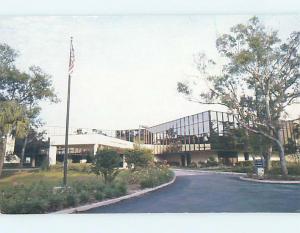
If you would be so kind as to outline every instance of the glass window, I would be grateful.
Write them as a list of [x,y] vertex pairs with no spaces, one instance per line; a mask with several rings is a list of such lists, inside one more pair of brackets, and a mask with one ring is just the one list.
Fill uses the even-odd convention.
[[204,122],[204,133],[209,133],[209,122]]
[[199,135],[199,125],[198,124],[194,124],[194,135]]
[[[218,132],[218,126],[216,121],[212,121],[211,123],[211,127],[213,131],[214,132]],[[208,124],[208,122],[203,123],[206,124]]]
[[223,134],[224,127],[223,126],[223,122],[218,122],[219,132],[219,134]]
[[228,114],[228,120],[229,122],[233,122],[234,121],[233,116],[234,115]]
[[217,112],[218,116],[218,121],[223,121],[222,118],[223,120],[222,114],[223,116],[222,112]]
[[198,123],[198,117],[199,116],[195,115],[193,117],[193,123],[195,123],[193,124]]
[[211,111],[211,119],[212,121],[217,120],[216,116],[217,112],[213,111]]
[[203,121],[208,121],[209,119],[209,113],[208,112],[204,112],[203,115]]
[[192,124],[189,126],[190,130],[190,135],[194,135],[194,125]]
[[198,122],[203,122],[203,118],[202,113],[199,113],[198,116]]
[[203,128],[205,127],[203,125],[205,124],[202,122],[200,123],[199,124],[199,128],[198,126],[199,131],[199,135],[200,134],[204,133]]
[[188,117],[186,117],[184,118],[185,126],[187,126],[189,124]]
[[184,118],[181,118],[180,121],[180,125],[181,127],[184,126]]

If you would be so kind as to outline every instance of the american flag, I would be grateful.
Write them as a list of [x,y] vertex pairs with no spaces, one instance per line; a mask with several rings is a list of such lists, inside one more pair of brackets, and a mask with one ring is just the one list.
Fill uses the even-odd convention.
[[70,49],[70,53],[69,68],[69,74],[70,76],[73,72],[75,60],[75,58],[73,44],[73,37],[71,37]]

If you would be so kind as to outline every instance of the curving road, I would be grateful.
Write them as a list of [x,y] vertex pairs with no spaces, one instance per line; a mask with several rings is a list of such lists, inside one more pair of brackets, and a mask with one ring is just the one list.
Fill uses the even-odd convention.
[[127,200],[108,206],[92,209],[84,213],[178,213],[225,212],[300,212],[300,184],[294,184],[289,185],[285,184],[266,184],[244,181],[240,180],[238,176],[234,175],[206,173],[192,172],[180,170],[182,171],[176,171],[177,178],[175,182],[171,185],[154,192],[144,195],[140,197]]

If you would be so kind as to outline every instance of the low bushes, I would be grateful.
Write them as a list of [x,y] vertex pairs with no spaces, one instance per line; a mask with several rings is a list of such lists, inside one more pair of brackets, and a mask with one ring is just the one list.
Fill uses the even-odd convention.
[[190,168],[197,168],[198,167],[197,164],[198,163],[192,162],[187,166]]
[[151,167],[153,168],[148,168],[142,175],[140,179],[140,184],[141,188],[151,188],[160,185],[169,181],[173,178],[174,175],[172,171],[167,168]]
[[[287,163],[288,173],[289,175],[294,176],[300,176],[300,165],[296,163]],[[281,175],[281,168],[279,162],[275,163],[272,163],[272,166],[269,172],[267,173],[270,175]]]
[[69,188],[66,189],[60,188],[55,189],[52,185],[42,182],[37,183],[25,186],[23,185],[19,185],[11,186],[1,191],[0,205],[1,213],[14,214],[40,214],[58,210],[63,208],[76,206],[76,205],[102,199],[116,197],[126,194],[127,190],[126,182],[114,182],[108,185],[102,184],[104,183],[92,181],[88,182],[77,181],[70,184]]
[[239,161],[241,162],[237,162],[234,167],[231,168],[231,170],[232,172],[247,173],[247,174],[255,172],[254,171],[254,166],[253,161]]
[[215,167],[219,165],[218,160],[217,162],[216,158],[211,156],[211,157],[208,158],[206,162],[203,161],[199,161],[198,163],[198,167],[203,167],[201,168],[210,167]]
[[151,188],[167,182],[171,180],[173,178],[174,174],[174,173],[165,166],[152,166],[150,167],[141,169],[133,171],[127,170],[129,171],[124,171],[120,174],[122,178],[122,180],[126,180],[129,184],[139,184],[141,188]]
[[124,152],[125,160],[127,164],[130,169],[135,170],[141,168],[146,168],[153,165],[154,163],[154,157],[151,151],[152,150],[137,148],[135,148],[131,150],[127,150]]
[[[90,164],[86,163],[68,163],[68,171],[72,171],[82,173],[87,173],[91,172],[91,168]],[[50,166],[50,170],[53,171],[59,171],[63,170],[63,164],[61,163],[58,164]]]

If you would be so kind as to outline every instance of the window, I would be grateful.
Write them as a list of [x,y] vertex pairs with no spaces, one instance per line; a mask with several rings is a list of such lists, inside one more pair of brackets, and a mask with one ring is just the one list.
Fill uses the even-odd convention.
[[208,121],[209,119],[209,112],[204,112],[203,115],[203,121]]

